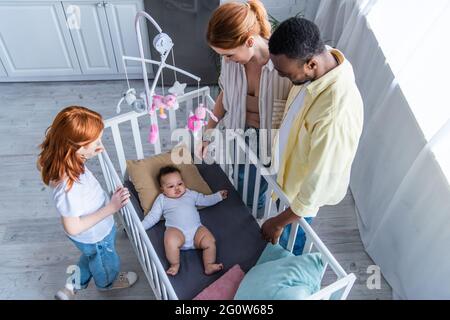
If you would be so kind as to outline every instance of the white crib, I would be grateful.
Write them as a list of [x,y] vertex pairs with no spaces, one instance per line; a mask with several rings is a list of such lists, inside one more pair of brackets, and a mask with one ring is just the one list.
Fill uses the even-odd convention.
[[[109,193],[113,192],[127,178],[126,159],[144,159],[144,154],[138,122],[139,117],[149,117],[146,113],[137,113],[133,111],[112,118],[105,121],[105,131],[111,129],[115,150],[117,154],[119,172],[115,168],[106,151],[98,156],[102,171]],[[147,234],[142,225],[133,205],[129,203],[120,210],[118,215],[127,233],[141,265],[155,296],[159,299],[168,300],[178,299],[177,295]],[[346,299],[353,285],[356,278],[353,273],[347,274],[308,223],[302,218],[293,225],[288,244],[288,249],[292,251],[295,237],[299,226],[305,231],[307,241],[304,249],[304,253],[315,251],[320,252],[326,267],[331,269],[337,277],[336,281],[310,296],[309,299]],[[264,174],[266,169],[259,161],[256,155],[248,149],[243,137],[235,134],[232,140],[228,142],[235,151],[236,157],[241,152],[245,153],[245,166],[243,199],[246,204],[248,186],[253,183],[255,186],[252,217],[257,218],[257,204],[261,176],[267,181],[268,185],[264,215],[264,220],[274,213],[275,204],[269,195],[273,192],[277,194],[281,204],[278,209],[278,213],[284,210],[288,204],[288,200],[272,176]],[[194,100],[199,94],[210,109],[214,103],[210,95],[208,86],[200,89],[189,92],[178,98],[181,105],[189,112]],[[136,154],[125,154],[119,125],[125,126],[128,122],[131,126]],[[236,189],[238,181],[237,168],[237,163],[221,164],[221,168],[225,172]],[[171,132],[177,127],[176,123],[175,110],[169,110],[169,119]],[[257,167],[255,181],[249,181],[249,167],[250,163]],[[155,154],[160,153],[160,142],[154,146]]]

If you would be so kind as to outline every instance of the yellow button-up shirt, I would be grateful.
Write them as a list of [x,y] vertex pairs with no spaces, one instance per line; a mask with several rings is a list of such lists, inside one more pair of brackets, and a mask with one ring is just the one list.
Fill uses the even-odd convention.
[[[315,217],[321,206],[338,204],[344,197],[349,184],[351,167],[357,148],[363,125],[363,102],[356,84],[352,67],[341,52],[335,49],[329,51],[339,60],[339,65],[318,79],[307,85],[303,107],[292,123],[285,149],[281,157],[276,181],[285,193],[290,202],[291,209],[296,215],[304,217]],[[284,116],[302,87],[294,86],[291,90],[287,101]],[[272,151],[272,156],[279,147],[274,143]]]

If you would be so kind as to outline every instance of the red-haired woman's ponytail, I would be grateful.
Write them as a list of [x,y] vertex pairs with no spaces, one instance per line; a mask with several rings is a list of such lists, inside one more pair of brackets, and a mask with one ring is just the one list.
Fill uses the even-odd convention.
[[207,41],[209,45],[224,49],[230,49],[235,48],[245,43],[248,38],[253,35],[259,35],[267,40],[270,36],[271,32],[271,27],[267,16],[267,12],[260,0],[251,0],[245,3],[241,2],[227,2],[218,7],[213,13],[208,23],[207,36]]
[[249,3],[250,8],[255,14],[256,18],[258,21],[260,27],[260,31],[259,35],[268,40],[271,34],[271,26],[268,20],[268,15],[266,10],[264,6],[261,1],[257,0],[248,0],[248,5]]

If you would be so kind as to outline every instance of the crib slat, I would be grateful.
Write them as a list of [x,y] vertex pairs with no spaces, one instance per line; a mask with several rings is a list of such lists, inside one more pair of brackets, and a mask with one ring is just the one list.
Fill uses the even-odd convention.
[[143,252],[141,263],[144,273],[147,274],[148,272],[148,270],[147,257],[146,253],[148,249],[146,246],[145,242],[142,242],[142,246]]
[[347,284],[343,290],[343,292],[340,298],[342,300],[348,299],[347,298],[354,283],[356,279],[356,276],[352,273],[343,278],[347,280]]
[[156,266],[154,264],[152,260],[152,267],[154,271],[155,278],[155,282],[154,282],[156,290],[156,293],[161,300],[162,293],[161,295],[160,281],[159,276],[159,275],[156,270]]
[[188,119],[192,111],[193,114],[193,101],[194,100],[190,99],[186,101],[186,119]]
[[311,242],[311,237],[308,235],[306,235],[306,239],[303,251],[303,254],[310,253],[312,252],[313,246],[314,245],[312,241]]
[[291,253],[293,250],[293,249],[299,226],[298,222],[294,222],[291,224],[291,228],[288,242],[287,247],[287,251],[288,249]]
[[123,219],[126,224],[127,228],[130,229],[130,222],[128,216],[129,215],[123,214],[122,215]]
[[145,257],[145,264],[151,280],[152,282],[154,281],[153,272],[151,268],[151,260],[150,260],[148,252],[149,250],[147,247],[147,245],[144,245],[145,247],[144,253]]
[[286,208],[286,206],[285,202],[280,199],[280,201],[277,212],[278,212],[278,214],[283,212]]
[[131,222],[131,218],[126,212],[125,214],[128,219],[129,223],[129,228],[131,232],[131,237],[136,248],[137,248],[137,234],[136,236],[134,228]]
[[213,110],[215,103],[215,101],[211,98],[210,93],[209,86],[206,93],[206,104],[208,108],[208,109]]
[[142,260],[144,259],[144,255],[142,245],[142,241],[138,230],[136,226],[133,223],[133,226],[132,226],[135,231],[135,234],[137,234],[137,243],[138,251]]
[[176,114],[175,110],[171,109],[169,109],[169,118],[170,132],[173,132],[177,127],[176,118]]
[[121,174],[123,178],[126,170],[126,163],[124,151],[121,137],[118,125],[117,123],[113,123],[111,126],[114,143],[116,147],[117,157],[118,155],[119,165],[121,170]]
[[162,293],[162,299],[164,300],[168,300],[166,287],[165,287],[164,283],[161,283]]
[[263,219],[266,219],[271,216],[270,215],[272,211],[272,206],[273,202],[271,198],[273,188],[270,186],[269,186],[267,191],[266,194],[265,204],[264,213]]
[[151,124],[156,124],[157,128],[158,127],[158,133],[156,141],[154,144],[154,150],[155,154],[160,154],[161,152],[161,133],[159,130],[160,129],[158,123],[157,112],[153,112],[150,117],[151,121]]
[[104,157],[108,155],[101,153],[98,156],[101,168],[101,169],[103,173],[108,190],[110,193],[114,191],[115,190],[113,186],[112,178],[110,177],[110,173],[108,167],[105,163],[105,161]]
[[328,266],[328,261],[324,261],[325,263],[324,262],[324,267],[321,275],[321,279],[323,279],[324,276]]
[[234,146],[235,153],[234,162],[233,183],[236,190],[238,189],[238,184],[239,166],[239,149],[240,149],[237,143],[235,141]]
[[256,219],[257,215],[258,205],[260,186],[261,174],[261,170],[260,166],[257,166],[256,174],[255,179],[254,194],[253,201],[252,214]]
[[136,236],[137,247],[141,258],[143,258],[143,254],[142,243],[140,235],[138,230],[134,223],[132,221],[132,227],[135,232]]
[[137,159],[139,160],[144,158],[143,151],[142,143],[140,133],[140,131],[137,119],[136,117],[132,118],[131,119],[131,124],[134,141],[136,150]]
[[249,173],[250,159],[249,159],[247,147],[246,146],[245,158],[244,175],[243,194],[243,200],[245,204],[247,204],[248,196],[248,191],[249,177]]
[[232,146],[233,141],[226,141],[226,145],[227,147],[225,153],[225,161],[227,177],[233,185],[233,180],[232,176],[233,172],[233,164],[232,155],[230,154],[233,149],[233,144]]

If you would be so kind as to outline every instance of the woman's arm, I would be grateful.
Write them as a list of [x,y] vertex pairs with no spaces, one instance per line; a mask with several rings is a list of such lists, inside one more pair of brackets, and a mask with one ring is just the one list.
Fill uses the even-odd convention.
[[[225,110],[223,106],[223,91],[221,91],[216,100],[215,105],[213,109],[213,114],[217,117],[219,121],[223,118],[225,114]],[[213,129],[217,126],[217,122],[210,118],[206,127],[206,131],[208,129]]]
[[105,206],[93,213],[87,215],[75,217],[62,216],[62,223],[65,231],[71,236],[75,236],[89,229],[104,219],[113,214],[122,208],[129,200],[130,195],[127,188],[122,187],[117,189],[114,193],[112,197],[110,202]]
[[[221,91],[216,100],[216,102],[213,111],[213,113],[217,118],[219,122],[225,115],[225,110],[223,106],[223,91]],[[210,142],[206,140],[201,144],[199,149],[195,150],[200,150],[199,155],[201,155],[201,158],[206,158],[207,148]],[[217,125],[218,122],[216,122],[211,118],[210,118],[206,126],[206,130],[210,129],[214,129]]]

